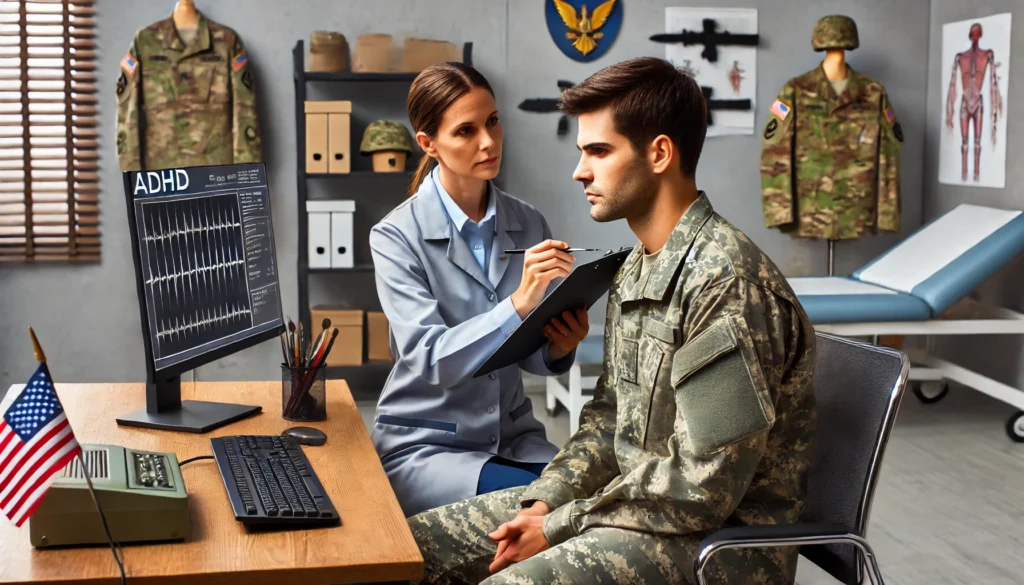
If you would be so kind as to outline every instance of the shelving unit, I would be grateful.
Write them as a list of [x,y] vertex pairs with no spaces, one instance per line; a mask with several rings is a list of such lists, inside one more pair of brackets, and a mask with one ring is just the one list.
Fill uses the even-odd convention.
[[[352,274],[363,278],[374,270],[373,264],[357,264],[351,268],[310,268],[308,254],[308,216],[306,211],[309,181],[392,181],[406,186],[414,175],[411,170],[399,173],[377,173],[370,170],[353,169],[348,173],[307,173],[305,166],[306,156],[305,105],[307,94],[307,83],[337,83],[412,82],[418,73],[367,73],[349,72],[331,73],[306,71],[304,40],[298,40],[293,50],[293,63],[295,95],[297,162],[296,166],[298,222],[297,276],[298,280],[299,318],[305,331],[314,331],[310,323],[309,276],[327,274],[336,275]],[[327,378],[345,378],[356,396],[369,399],[378,394],[393,364],[389,362],[370,362],[365,359],[366,346],[364,342],[364,357],[362,365],[326,367]],[[472,43],[464,43],[463,48],[463,63],[472,64]],[[362,136],[352,135],[351,140],[357,146]],[[409,159],[407,168],[414,169],[417,160]],[[355,242],[355,246],[365,246],[367,242]],[[353,148],[352,153],[358,152],[358,148]]]

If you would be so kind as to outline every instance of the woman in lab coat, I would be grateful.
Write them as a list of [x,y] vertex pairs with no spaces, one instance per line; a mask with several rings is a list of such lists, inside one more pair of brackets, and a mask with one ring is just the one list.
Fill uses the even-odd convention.
[[[547,325],[548,343],[526,360],[474,379],[473,373],[543,299],[553,280],[567,276],[574,260],[564,242],[552,240],[547,221],[534,207],[501,191],[493,183],[501,163],[503,134],[492,89],[480,73],[461,63],[444,63],[426,69],[412,82],[407,108],[417,141],[425,153],[411,187],[411,196],[371,229],[370,238],[378,295],[390,325],[390,347],[396,362],[380,397],[371,437],[406,516],[483,493],[530,483],[556,453],[523,390],[521,369],[540,375],[557,375],[568,371],[577,345],[588,334],[587,312],[565,313]],[[527,254],[504,254],[507,249],[528,249]]]

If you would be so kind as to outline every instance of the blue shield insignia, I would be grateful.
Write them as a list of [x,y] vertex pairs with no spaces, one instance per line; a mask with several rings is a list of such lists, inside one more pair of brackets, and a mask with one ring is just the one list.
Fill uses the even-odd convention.
[[546,21],[549,32],[556,45],[565,55],[577,61],[584,62],[594,61],[606,53],[620,31],[622,22],[622,0],[544,0]]

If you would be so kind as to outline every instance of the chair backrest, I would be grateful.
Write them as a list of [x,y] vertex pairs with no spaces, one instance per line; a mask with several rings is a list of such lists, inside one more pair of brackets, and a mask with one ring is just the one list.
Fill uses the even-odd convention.
[[[865,537],[872,499],[886,446],[909,375],[910,362],[903,352],[829,334],[817,332],[814,384],[818,414],[815,453],[809,470],[808,493],[803,521],[837,523],[846,526],[850,532]],[[853,585],[861,582],[861,556],[852,544],[804,545],[800,553],[843,583]]]

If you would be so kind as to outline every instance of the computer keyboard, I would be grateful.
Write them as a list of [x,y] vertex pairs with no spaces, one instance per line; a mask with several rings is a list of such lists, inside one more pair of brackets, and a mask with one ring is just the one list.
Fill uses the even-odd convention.
[[300,528],[340,524],[340,517],[300,446],[291,437],[239,435],[211,438],[213,451],[236,518],[247,526]]

